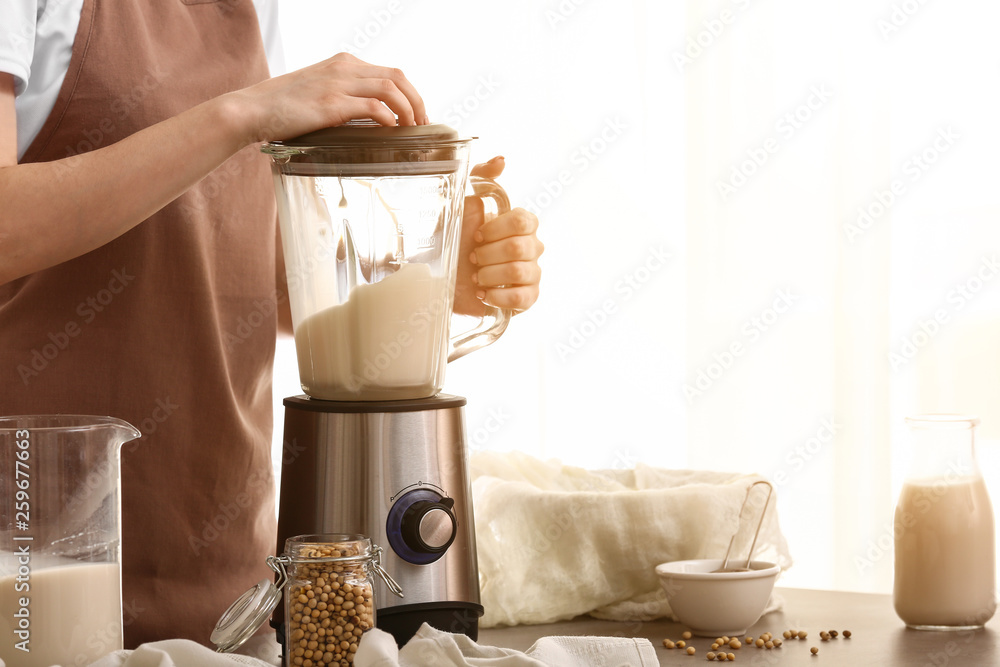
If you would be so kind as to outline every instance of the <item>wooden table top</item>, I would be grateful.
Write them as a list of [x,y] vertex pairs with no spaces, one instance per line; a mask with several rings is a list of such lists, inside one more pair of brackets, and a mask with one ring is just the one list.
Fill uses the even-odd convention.
[[[736,657],[736,664],[773,667],[835,665],[893,667],[953,667],[963,665],[1000,665],[1000,621],[996,616],[980,631],[928,632],[907,629],[896,615],[889,595],[779,588],[777,592],[785,599],[784,610],[765,615],[746,633],[755,637],[767,631],[780,638],[782,631],[793,628],[808,631],[806,640],[786,640],[781,648],[769,650],[745,647],[731,651]],[[653,643],[662,666],[705,664],[712,639],[696,637],[688,643],[696,647],[697,653],[693,657],[678,649],[668,650],[661,645],[664,638],[678,640],[685,627],[667,620],[624,623],[582,617],[574,620],[545,625],[484,629],[479,634],[479,644],[526,650],[540,637],[554,635],[586,635],[646,637]],[[820,631],[850,629],[852,637],[821,641]],[[809,648],[819,647],[819,653],[812,657]]]

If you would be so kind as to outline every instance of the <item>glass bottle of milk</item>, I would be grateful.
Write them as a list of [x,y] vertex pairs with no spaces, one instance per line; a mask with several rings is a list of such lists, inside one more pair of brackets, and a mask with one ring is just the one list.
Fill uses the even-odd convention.
[[906,419],[910,437],[910,461],[895,514],[894,526],[895,554],[894,605],[899,617],[911,628],[924,630],[980,629],[993,615],[996,608],[994,518],[985,483],[976,463],[974,452],[974,431],[979,422],[976,417],[957,415],[923,415]]

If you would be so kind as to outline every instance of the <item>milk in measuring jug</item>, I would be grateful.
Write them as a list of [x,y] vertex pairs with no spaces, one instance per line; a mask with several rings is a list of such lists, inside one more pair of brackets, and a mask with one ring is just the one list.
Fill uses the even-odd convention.
[[[16,574],[0,577],[0,656],[8,666],[29,667],[49,667],[53,665],[86,665],[109,653],[123,648],[120,584],[120,570],[117,563],[89,563],[68,559],[41,559],[34,557],[27,576]],[[25,652],[16,646],[22,640],[14,631],[26,626],[29,633]],[[23,601],[27,602],[28,616],[18,615]]]

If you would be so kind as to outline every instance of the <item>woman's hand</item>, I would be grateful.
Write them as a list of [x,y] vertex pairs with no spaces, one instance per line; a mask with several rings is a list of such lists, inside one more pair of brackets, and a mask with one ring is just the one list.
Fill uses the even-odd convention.
[[[482,317],[485,311],[484,304],[519,311],[528,309],[538,298],[541,273],[538,260],[545,248],[536,235],[538,221],[535,215],[518,207],[484,223],[483,201],[477,197],[469,197],[465,202],[454,309],[455,313]],[[484,164],[476,165],[471,174],[487,178],[497,178],[505,167],[503,157],[497,157]]]
[[248,143],[286,139],[324,128],[341,125],[353,119],[370,118],[382,125],[397,125],[406,126],[426,124],[427,118],[424,103],[414,87],[399,69],[372,65],[346,53],[340,53],[324,61],[284,75],[270,79],[231,94],[239,103],[236,107],[242,110],[241,121],[246,124],[243,136]]

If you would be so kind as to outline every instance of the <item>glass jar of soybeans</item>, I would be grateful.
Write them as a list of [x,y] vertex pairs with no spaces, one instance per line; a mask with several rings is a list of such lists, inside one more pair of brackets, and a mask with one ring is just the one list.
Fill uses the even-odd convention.
[[286,540],[284,553],[278,557],[268,557],[268,564],[278,576],[276,581],[264,580],[248,591],[225,612],[212,635],[212,640],[222,652],[232,651],[244,643],[269,617],[283,597],[284,603],[285,666],[340,667],[352,664],[363,634],[375,626],[376,609],[373,577],[378,576],[394,594],[403,595],[399,586],[380,565],[381,549],[365,535],[299,535]]
[[286,664],[290,666],[309,664],[316,667],[337,666],[352,663],[363,633],[375,626],[372,543],[367,537],[355,535],[332,540],[330,536],[297,536],[286,541],[285,554],[291,562],[287,565],[288,581],[285,588],[285,612]]

